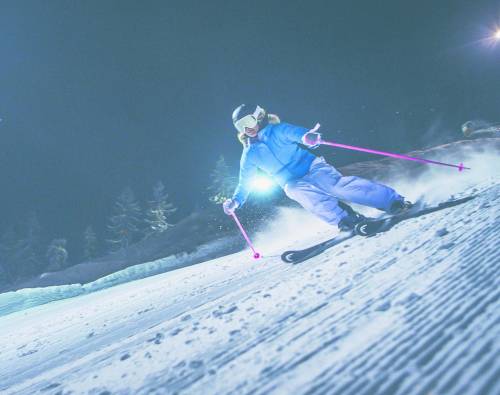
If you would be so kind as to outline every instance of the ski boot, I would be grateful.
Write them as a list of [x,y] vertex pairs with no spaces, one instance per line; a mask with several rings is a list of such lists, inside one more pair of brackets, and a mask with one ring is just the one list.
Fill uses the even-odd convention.
[[342,219],[338,224],[339,230],[343,232],[351,232],[357,235],[367,237],[372,236],[377,233],[383,223],[374,219],[367,218],[360,214],[356,213],[354,214],[350,214]]
[[392,204],[390,208],[386,212],[391,215],[398,215],[403,213],[407,211],[413,207],[414,205],[412,202],[404,200],[397,200],[392,203]]
[[366,217],[360,214],[353,211],[351,211],[348,215],[341,220],[337,225],[340,231],[345,232],[354,231],[357,224],[366,221]]

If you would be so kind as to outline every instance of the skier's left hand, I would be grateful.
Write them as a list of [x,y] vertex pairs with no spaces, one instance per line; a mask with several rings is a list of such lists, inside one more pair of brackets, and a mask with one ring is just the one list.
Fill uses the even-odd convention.
[[321,134],[316,130],[318,130],[320,126],[319,122],[318,124],[316,124],[314,128],[308,131],[302,138],[302,143],[308,147],[313,149],[318,147],[321,143]]

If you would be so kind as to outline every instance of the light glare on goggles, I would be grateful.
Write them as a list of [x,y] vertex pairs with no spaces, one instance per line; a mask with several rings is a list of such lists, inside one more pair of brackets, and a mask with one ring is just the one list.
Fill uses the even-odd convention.
[[256,127],[258,123],[257,119],[251,114],[249,114],[237,121],[235,124],[236,129],[240,132],[245,132],[245,128],[249,128],[252,129],[256,128]]
[[240,119],[241,120],[236,121],[234,125],[239,132],[243,133],[245,132],[245,128],[253,129],[257,127],[258,122],[264,115],[265,117],[265,110],[259,106],[257,106],[253,114],[249,114]]

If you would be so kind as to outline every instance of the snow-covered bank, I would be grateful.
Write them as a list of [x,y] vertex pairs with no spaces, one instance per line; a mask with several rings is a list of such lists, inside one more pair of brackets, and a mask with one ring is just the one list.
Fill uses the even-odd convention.
[[74,284],[22,289],[15,291],[0,294],[0,317],[7,314],[55,301],[69,298],[94,292],[114,286],[143,278],[193,264],[209,257],[215,251],[220,253],[220,244],[228,243],[228,240],[217,240],[202,246],[201,246],[194,252],[190,254],[186,253],[132,266],[86,284]]
[[[475,175],[474,181],[455,191],[448,183],[454,175],[428,187],[438,190],[441,185],[448,194],[476,194],[476,198],[464,204],[401,223],[389,232],[369,239],[354,238],[298,266],[284,265],[276,255],[282,247],[273,245],[273,227],[290,225],[293,209],[261,236],[266,259],[256,262],[251,260],[247,251],[81,296],[36,307],[0,318],[0,391],[7,394],[48,393],[227,394],[242,393],[265,394],[495,394],[500,392],[500,259],[498,229],[500,218],[500,178],[498,159],[489,165],[496,171]],[[312,219],[299,216],[299,226],[286,228],[292,239],[300,240],[309,227],[316,229],[311,239],[319,241],[331,236],[331,229],[317,228]]]

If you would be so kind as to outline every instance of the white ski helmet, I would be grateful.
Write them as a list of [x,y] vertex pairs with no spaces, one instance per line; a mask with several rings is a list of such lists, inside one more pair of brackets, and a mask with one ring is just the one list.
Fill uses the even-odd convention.
[[235,109],[232,114],[232,118],[233,124],[239,133],[244,133],[246,128],[255,128],[258,123],[261,127],[266,118],[266,111],[258,105],[250,105],[242,104]]

